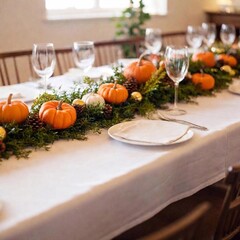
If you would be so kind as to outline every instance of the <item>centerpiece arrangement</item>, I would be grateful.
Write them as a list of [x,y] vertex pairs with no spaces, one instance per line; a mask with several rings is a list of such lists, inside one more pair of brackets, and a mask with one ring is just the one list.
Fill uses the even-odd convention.
[[[32,150],[42,148],[48,150],[53,142],[60,139],[69,140],[75,139],[82,140],[86,140],[87,132],[92,131],[99,133],[101,129],[106,128],[123,121],[131,119],[138,114],[144,116],[154,111],[158,108],[166,108],[168,103],[173,102],[174,96],[174,90],[173,83],[167,75],[164,65],[164,61],[160,60],[157,68],[151,61],[145,60],[143,55],[139,60],[123,68],[119,67],[114,68],[114,75],[98,82],[86,77],[84,80],[88,87],[83,89],[77,83],[72,91],[60,91],[53,90],[52,93],[44,93],[36,98],[30,108],[22,101],[13,100],[10,92],[7,100],[0,102],[0,157],[2,160],[14,155],[18,158],[27,158]],[[215,54],[211,52],[196,53],[191,57],[188,74],[183,80],[179,89],[179,101],[190,102],[194,102],[196,96],[212,95],[216,92],[228,87],[234,77],[239,75],[240,66],[237,52],[230,54]]]

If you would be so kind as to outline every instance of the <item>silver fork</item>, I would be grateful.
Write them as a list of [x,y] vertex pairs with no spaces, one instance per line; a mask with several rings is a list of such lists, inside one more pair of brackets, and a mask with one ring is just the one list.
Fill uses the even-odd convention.
[[205,127],[191,122],[185,120],[172,118],[164,115],[164,114],[158,111],[157,113],[159,118],[164,121],[169,121],[178,123],[187,125],[193,128],[204,131],[208,131],[208,128]]

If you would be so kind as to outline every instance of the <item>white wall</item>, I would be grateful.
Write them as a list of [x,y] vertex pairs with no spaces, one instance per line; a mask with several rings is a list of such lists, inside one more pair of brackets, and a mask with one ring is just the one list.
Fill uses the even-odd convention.
[[[45,20],[44,0],[0,0],[0,52],[9,51],[31,49],[34,42],[53,42],[56,47],[61,47],[70,46],[74,40],[104,40],[113,39],[115,30],[114,26],[114,22],[109,19],[87,20],[50,21]],[[206,19],[203,10],[206,7],[215,7],[215,0],[169,0],[168,8],[169,12],[167,16],[161,17],[153,17],[147,24],[147,26],[160,27],[163,32],[168,32],[180,30],[185,30],[188,24],[199,24]],[[208,5],[210,1],[212,5]]]

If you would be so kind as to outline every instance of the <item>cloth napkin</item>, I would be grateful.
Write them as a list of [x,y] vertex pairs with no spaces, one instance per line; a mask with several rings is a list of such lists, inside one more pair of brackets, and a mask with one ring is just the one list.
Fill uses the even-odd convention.
[[27,102],[31,102],[39,95],[40,91],[40,89],[38,89],[31,84],[30,82],[26,82],[26,83],[17,84],[13,85],[9,85],[0,87],[0,101],[6,101],[10,93],[14,94],[13,95],[12,99],[18,99],[24,101],[25,103]]
[[159,120],[139,120],[135,121],[125,122],[114,126],[117,126],[113,132],[112,133],[116,136],[122,137],[130,140],[139,141],[153,142],[161,144],[166,144],[173,140],[174,140],[186,132],[188,128],[188,126],[172,122],[168,122]]
[[234,79],[233,83],[229,86],[228,90],[233,93],[238,94],[240,94],[240,83],[238,78],[238,80]]
[[105,66],[101,67],[92,68],[87,72],[81,71],[83,70],[76,68],[70,68],[68,72],[65,74],[64,75],[72,76],[76,76],[80,77],[87,76],[93,79],[99,79],[101,77],[108,77],[112,75],[113,75],[113,70],[108,66]]
[[[14,94],[12,95],[12,99],[20,99],[25,97],[21,94],[22,93],[16,92],[11,94]],[[1,93],[0,96],[0,101],[2,101],[7,100],[7,99],[9,95],[9,93]]]

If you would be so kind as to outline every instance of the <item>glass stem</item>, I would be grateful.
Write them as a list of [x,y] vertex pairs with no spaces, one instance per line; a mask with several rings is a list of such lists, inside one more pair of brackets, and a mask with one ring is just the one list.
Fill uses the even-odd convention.
[[44,92],[48,91],[47,90],[47,78],[48,77],[44,76]]
[[177,82],[175,82],[174,85],[175,86],[174,91],[174,109],[177,109],[178,95],[178,89],[179,83]]

